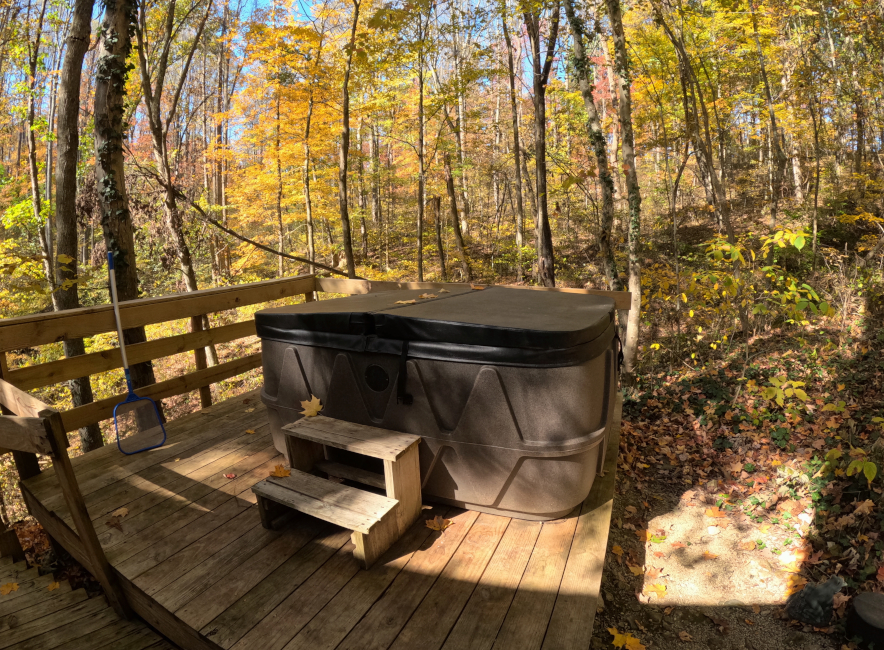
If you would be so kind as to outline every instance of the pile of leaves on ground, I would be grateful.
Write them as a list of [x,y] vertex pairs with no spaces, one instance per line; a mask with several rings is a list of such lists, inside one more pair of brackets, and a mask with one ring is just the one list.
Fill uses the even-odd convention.
[[40,575],[53,574],[58,582],[67,580],[73,589],[85,588],[90,596],[100,593],[101,589],[100,585],[88,571],[58,544],[53,544],[51,539],[41,525],[31,518],[12,524],[14,529],[21,544],[29,567],[38,568]]
[[[601,640],[599,627],[610,626],[605,642],[619,648],[666,647],[668,637],[675,647],[689,647],[698,632],[677,621],[691,612],[720,637],[743,636],[741,642],[722,647],[751,647],[750,635],[764,616],[789,629],[829,634],[818,643],[850,643],[843,635],[844,620],[851,598],[862,591],[884,591],[884,476],[884,328],[853,340],[832,329],[803,330],[800,338],[783,331],[752,341],[748,364],[742,352],[717,362],[640,378],[628,393],[624,406],[618,486],[603,596],[607,593],[615,602],[606,604],[595,637]],[[733,594],[742,585],[722,586],[722,594],[707,594],[717,605],[743,605],[736,615],[725,616],[726,609],[681,608],[676,598],[678,573],[666,568],[691,554],[693,565],[737,554],[775,569],[769,586],[783,602],[790,594],[838,574],[848,585],[835,598],[835,615],[829,627],[815,630],[788,620],[780,606],[766,607],[734,601]],[[703,540],[719,542],[713,553],[698,541],[674,536],[654,523],[679,508],[690,508],[702,525]],[[660,618],[660,629],[652,630],[647,620],[623,615],[622,608],[638,610],[642,607]],[[717,645],[710,636],[696,647]],[[721,534],[732,523],[734,535]],[[725,537],[733,547],[721,549]]]

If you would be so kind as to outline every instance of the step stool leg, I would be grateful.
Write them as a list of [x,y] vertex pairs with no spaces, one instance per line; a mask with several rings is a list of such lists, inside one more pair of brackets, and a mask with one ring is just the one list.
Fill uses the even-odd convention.
[[256,493],[258,510],[262,525],[266,529],[273,530],[273,522],[278,509],[277,504]]
[[422,506],[419,455],[418,444],[415,443],[395,461],[384,460],[385,479],[387,496],[399,501],[396,511],[399,536],[403,535],[420,516]]
[[364,569],[369,569],[384,552],[390,548],[399,537],[396,510],[391,510],[376,524],[371,529],[367,535],[354,530],[351,536],[355,546],[353,553]]

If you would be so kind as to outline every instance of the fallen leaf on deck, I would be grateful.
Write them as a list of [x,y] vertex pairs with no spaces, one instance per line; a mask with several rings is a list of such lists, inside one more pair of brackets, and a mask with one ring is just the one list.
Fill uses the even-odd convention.
[[228,474],[224,474],[224,477],[228,479],[232,479],[236,478],[237,475],[234,473],[226,473]]
[[649,530],[642,529],[634,531],[636,535],[642,542],[646,542],[650,540],[652,536],[652,534]]
[[282,464],[278,464],[270,474],[270,476],[275,477],[281,478],[283,477],[287,477],[291,475],[291,470],[285,468]]
[[686,548],[686,544],[679,542],[672,542],[672,547],[677,549],[682,548]]
[[706,508],[705,513],[704,513],[706,517],[717,518],[723,518],[728,515],[717,507]]
[[111,513],[111,516],[114,516],[122,518],[128,515],[129,514],[129,510],[125,507],[121,507]]
[[666,557],[665,553],[658,551],[657,551],[653,553],[654,556],[658,558],[664,558]]
[[418,298],[423,299],[430,299],[439,297],[435,294],[429,293],[425,293],[420,295],[419,294]]
[[640,640],[627,633],[621,633],[614,627],[608,628],[608,632],[614,637],[612,643],[615,648],[625,648],[625,650],[645,650],[646,646],[641,644]]
[[111,527],[123,532],[123,530],[121,522],[121,518],[117,516],[112,516],[105,522],[107,526]]
[[4,596],[8,595],[13,592],[18,591],[19,587],[18,583],[6,583],[0,587],[0,595]]
[[439,293],[450,293],[450,291],[446,289],[441,289],[440,288]]
[[429,510],[433,509],[433,506],[426,505],[422,505],[422,510]]
[[662,599],[665,594],[667,589],[666,585],[660,584],[645,585],[644,592],[650,594],[652,593],[657,595],[658,599]]
[[693,641],[693,637],[685,631],[680,631],[679,633],[679,637],[681,640],[686,642]]
[[60,588],[60,583],[58,582],[53,582],[48,585],[47,589],[48,591],[52,591],[56,590]]
[[312,417],[319,414],[323,407],[320,400],[316,396],[311,394],[311,400],[299,402],[304,410],[300,413],[306,417]]
[[662,574],[662,569],[655,567],[650,567],[646,572],[646,577],[651,580],[657,579]]
[[244,432],[246,433],[252,435],[250,434],[255,434],[255,430],[251,429],[248,429]]
[[438,515],[432,519],[426,520],[425,524],[429,529],[436,531],[443,531],[453,524],[449,519],[444,519],[442,516]]
[[405,300],[397,301],[393,304],[409,305],[414,304],[416,304],[416,300],[412,299],[413,300]]
[[745,624],[754,625],[755,623],[749,619],[744,619]]
[[478,285],[472,284],[470,286],[472,290],[484,290],[485,288],[486,287]]
[[755,541],[749,541],[739,542],[739,548],[742,550],[746,550],[748,551],[755,550],[756,546]]
[[618,545],[614,545],[612,548],[612,553],[613,553],[618,556],[622,556],[623,554],[623,548]]
[[874,506],[874,502],[871,500],[867,500],[857,505],[857,506],[853,514],[862,515],[870,514]]
[[703,559],[709,560],[714,559],[718,557],[718,555],[710,552],[706,550],[703,554]]
[[248,408],[247,410],[246,408],[244,412],[249,413],[255,411],[255,408]]
[[643,574],[644,573],[643,569],[639,566],[635,565],[627,565],[627,566],[629,570],[634,576],[638,576]]
[[664,609],[664,615],[668,616],[674,611],[674,607],[670,606]]
[[753,612],[757,614],[760,613],[761,609],[759,605],[756,604],[752,606]]

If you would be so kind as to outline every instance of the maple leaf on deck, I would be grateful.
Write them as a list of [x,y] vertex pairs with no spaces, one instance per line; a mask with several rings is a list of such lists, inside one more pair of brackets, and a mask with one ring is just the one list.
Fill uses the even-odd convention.
[[311,399],[309,400],[300,402],[302,408],[305,409],[300,413],[306,417],[312,417],[319,414],[323,407],[320,400],[316,396],[311,394]]
[[129,510],[125,507],[121,507],[111,513],[111,516],[122,518],[128,515],[129,514]]
[[635,565],[630,565],[628,564],[627,566],[630,571],[634,576],[638,576],[643,574],[643,570],[642,567]]
[[423,299],[431,299],[439,297],[435,294],[429,293],[419,294],[418,298]]
[[121,521],[121,517],[117,516],[112,516],[105,522],[107,526],[111,527],[123,532],[123,529]]
[[426,520],[425,525],[432,530],[437,531],[443,531],[449,527],[454,524],[448,519],[444,519],[442,516],[438,515],[432,519]]
[[270,474],[270,476],[280,478],[287,477],[291,475],[291,470],[285,468],[282,464],[278,464]]
[[251,435],[255,434],[255,430],[253,429],[246,429],[245,432],[246,434],[250,434]]
[[48,591],[53,591],[59,589],[61,583],[57,582],[53,582],[48,585],[47,590]]
[[657,595],[658,599],[661,599],[665,596],[667,589],[666,585],[660,584],[654,584],[645,586],[644,591],[647,595],[652,593]]
[[618,545],[614,545],[612,548],[612,553],[613,553],[618,556],[622,556],[623,554],[623,548]]
[[472,290],[484,290],[485,288],[486,287],[474,284],[471,284],[470,286]]
[[417,300],[411,299],[413,300],[405,300],[397,301],[393,304],[409,305],[416,304]]
[[723,518],[727,516],[725,512],[720,510],[716,505],[715,507],[711,507],[706,509],[704,513],[706,517],[715,518]]
[[874,506],[874,502],[871,500],[865,500],[857,505],[857,506],[853,514],[862,515],[870,514]]
[[19,587],[18,583],[7,583],[0,586],[0,595],[4,596],[8,595],[13,592],[18,591]]

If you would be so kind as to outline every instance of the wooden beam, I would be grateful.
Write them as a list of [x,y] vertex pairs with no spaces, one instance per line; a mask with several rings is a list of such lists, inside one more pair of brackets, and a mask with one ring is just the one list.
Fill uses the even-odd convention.
[[[119,348],[112,349],[63,359],[47,363],[8,371],[7,381],[24,391],[51,385],[77,378],[117,369],[123,367]],[[256,334],[254,320],[249,320],[206,330],[172,336],[127,346],[126,350],[130,365],[186,352],[210,345],[224,343]]]
[[[157,399],[180,395],[240,374],[261,366],[261,353],[257,353],[202,370],[187,374],[141,388],[135,390],[137,395]],[[125,399],[126,395],[122,394],[72,409],[61,414],[64,428],[68,432],[111,417],[115,406]]]
[[0,404],[8,409],[16,415],[24,417],[37,417],[40,412],[50,408],[46,404],[35,398],[4,380],[0,378]]
[[81,543],[91,566],[91,572],[101,585],[110,604],[119,616],[127,619],[132,617],[130,608],[100,543],[88,512],[67,452],[67,437],[59,412],[48,408],[39,415],[46,420],[52,446],[53,467]]
[[40,418],[34,417],[0,416],[0,445],[7,449],[16,451],[45,454],[51,453],[52,449],[44,421]]
[[[124,329],[191,317],[280,299],[304,293],[314,288],[314,276],[307,275],[233,286],[216,288],[156,298],[139,299],[120,303],[120,315]],[[116,330],[112,305],[96,306],[28,316],[0,321],[0,351],[5,351],[83,337]]]
[[[414,289],[425,290],[436,290],[455,287],[464,287],[469,285],[458,283],[407,282],[372,281],[331,278],[316,278],[317,291],[355,295],[385,291]],[[627,292],[617,292],[589,289],[562,287],[545,287],[521,285],[482,285],[486,286],[499,286],[512,289],[517,289],[595,295],[612,298],[615,303],[615,308],[619,310],[629,310],[631,306],[631,294]]]

